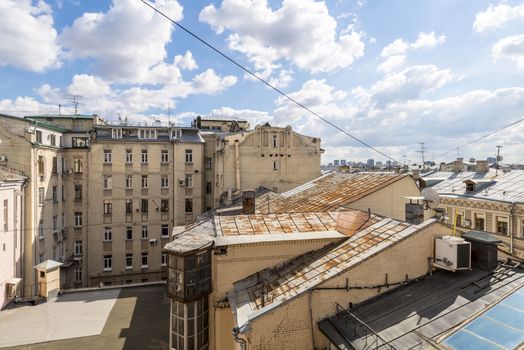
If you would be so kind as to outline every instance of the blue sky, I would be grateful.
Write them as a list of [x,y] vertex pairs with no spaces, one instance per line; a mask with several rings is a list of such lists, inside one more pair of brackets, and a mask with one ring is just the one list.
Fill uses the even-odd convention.
[[[524,117],[524,1],[447,0],[405,1],[334,0],[330,1],[296,0],[274,1],[252,0],[193,1],[157,0],[150,2],[236,60],[326,118],[398,160],[418,161],[417,142],[424,142],[429,152],[426,157],[438,161],[452,159],[458,152],[440,155],[489,132]],[[70,111],[69,94],[83,95],[80,112],[96,113],[109,120],[117,120],[119,115],[138,121],[169,120],[185,125],[196,115],[222,115],[245,118],[253,124],[266,121],[278,125],[290,125],[299,132],[321,137],[325,163],[337,159],[359,160],[384,159],[290,103],[260,83],[246,77],[243,72],[136,0],[90,1],[66,0],[0,0],[0,113],[19,115],[57,112],[59,103]],[[499,143],[508,162],[524,161],[524,123],[460,150],[459,156],[483,158],[493,155]]]

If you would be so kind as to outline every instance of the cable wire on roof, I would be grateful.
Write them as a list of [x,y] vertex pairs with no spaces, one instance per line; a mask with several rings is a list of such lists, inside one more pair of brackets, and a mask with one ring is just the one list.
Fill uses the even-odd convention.
[[139,0],[160,15],[165,18],[190,35],[217,53],[221,56],[235,65],[256,79],[286,98],[290,101],[331,126],[341,132],[368,148],[381,155],[395,162],[400,163],[395,159],[346,131],[342,128],[315,112],[273,85],[256,74],[226,54],[221,51],[187,28],[171,18],[167,15],[145,0]]

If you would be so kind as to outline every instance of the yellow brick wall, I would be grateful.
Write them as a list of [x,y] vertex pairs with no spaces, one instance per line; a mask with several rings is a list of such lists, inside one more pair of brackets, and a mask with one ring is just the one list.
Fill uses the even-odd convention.
[[[327,340],[318,329],[317,322],[336,313],[336,303],[346,307],[350,302],[354,304],[364,301],[388,290],[386,287],[380,290],[376,289],[328,290],[316,290],[310,293],[306,293],[269,313],[262,316],[252,322],[252,330],[246,335],[249,339],[248,350],[319,349],[326,349],[328,345]],[[388,281],[391,283],[404,280],[406,274],[411,278],[422,276],[428,272],[427,258],[433,255],[434,237],[449,234],[453,231],[442,224],[435,224],[391,247],[342,274],[323,283],[319,287],[345,286],[347,277],[350,286],[358,286],[382,284],[385,282],[385,274],[388,273]],[[312,318],[309,312],[310,304]]]

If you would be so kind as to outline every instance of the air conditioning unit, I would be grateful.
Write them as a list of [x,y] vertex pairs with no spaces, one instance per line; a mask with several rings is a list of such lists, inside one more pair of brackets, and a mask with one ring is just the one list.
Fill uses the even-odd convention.
[[451,236],[444,236],[435,238],[435,256],[433,265],[439,268],[452,271],[462,270],[471,268],[471,244],[463,239],[463,238]]
[[157,239],[150,239],[149,241],[150,245],[156,245],[157,243]]
[[3,155],[0,155],[0,162],[7,162],[7,156]]

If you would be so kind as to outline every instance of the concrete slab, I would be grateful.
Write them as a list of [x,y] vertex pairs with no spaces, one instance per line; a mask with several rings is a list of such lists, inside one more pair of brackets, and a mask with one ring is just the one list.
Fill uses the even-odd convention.
[[26,306],[17,307],[0,312],[0,347],[7,347],[73,338],[97,335],[101,333],[108,317],[120,293],[121,289],[110,289],[106,290],[63,294],[56,299],[34,306]]

